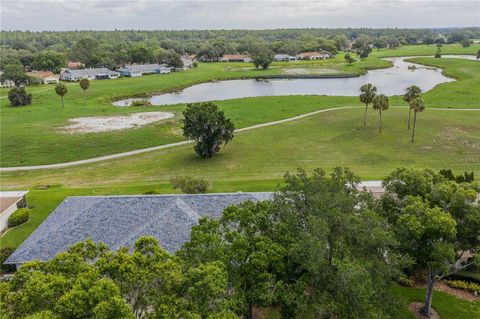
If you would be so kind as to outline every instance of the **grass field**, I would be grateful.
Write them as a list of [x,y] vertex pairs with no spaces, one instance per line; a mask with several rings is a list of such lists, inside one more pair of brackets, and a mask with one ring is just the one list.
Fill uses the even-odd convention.
[[[435,290],[432,301],[432,306],[439,314],[442,319],[467,319],[480,318],[480,301],[470,302],[450,295],[444,292],[436,291]],[[425,295],[425,289],[413,288],[408,288],[395,285],[391,289],[403,303],[404,307],[402,312],[398,314],[398,319],[416,319],[407,309],[408,304],[412,302],[423,302]]]
[[[128,114],[133,112],[167,110],[179,115],[184,105],[143,108],[120,108],[111,106],[111,102],[122,97],[143,95],[174,90],[197,83],[219,79],[251,77],[266,74],[280,74],[288,68],[311,68],[333,70],[346,73],[361,73],[368,69],[388,67],[390,62],[377,58],[381,56],[425,54],[433,47],[421,46],[406,46],[395,50],[374,51],[368,59],[356,62],[351,66],[346,65],[341,54],[330,60],[274,63],[270,70],[254,70],[249,64],[239,63],[202,63],[198,69],[164,75],[155,75],[136,78],[126,78],[108,81],[93,81],[85,100],[77,83],[68,83],[69,92],[65,99],[65,109],[60,108],[60,98],[54,94],[53,86],[28,88],[33,91],[34,101],[31,106],[16,108],[9,107],[6,98],[0,99],[0,131],[1,137],[0,159],[2,167],[56,163],[83,159],[175,142],[182,139],[178,117],[171,121],[149,125],[133,130],[87,134],[66,134],[60,131],[73,117]],[[321,97],[290,96],[288,97],[271,97],[224,101],[218,103],[234,121],[237,127],[242,127],[289,117],[322,108],[346,105],[360,105],[355,97]],[[446,59],[420,58],[417,62],[443,67],[447,75],[456,77],[459,81],[439,85],[424,96],[429,107],[450,107],[454,108],[479,107],[480,84],[480,62]],[[444,49],[445,53],[475,53],[480,45],[464,49],[457,45],[445,45]],[[396,105],[402,104],[400,97],[394,97],[391,102]],[[4,88],[1,94],[7,94]]]

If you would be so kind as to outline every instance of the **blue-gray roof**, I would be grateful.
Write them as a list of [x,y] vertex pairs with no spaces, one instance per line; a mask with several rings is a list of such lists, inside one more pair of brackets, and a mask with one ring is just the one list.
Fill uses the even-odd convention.
[[97,242],[102,242],[108,245],[111,249],[115,250],[123,246],[133,247],[134,242],[141,236],[154,236],[166,250],[173,253],[189,240],[191,229],[198,221],[200,217],[206,216],[218,218],[226,207],[248,201],[256,201],[270,199],[273,193],[222,193],[224,194],[166,195],[105,196],[67,197],[7,260],[8,264],[20,264],[28,261],[37,260],[46,261],[51,259],[58,253],[64,251],[70,246],[76,243],[90,238]]
[[70,74],[74,77],[87,76],[94,75],[92,76],[101,75],[112,75],[119,74],[119,72],[114,71],[110,70],[107,68],[89,68],[85,69],[69,69],[64,72]]
[[137,65],[127,65],[123,67],[118,69],[119,72],[140,73],[152,73],[159,72],[162,70],[169,70],[172,68],[168,68],[165,64],[139,64]]

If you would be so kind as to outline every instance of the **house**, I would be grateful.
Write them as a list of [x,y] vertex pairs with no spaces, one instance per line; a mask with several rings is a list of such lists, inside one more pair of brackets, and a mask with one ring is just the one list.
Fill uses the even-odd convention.
[[4,231],[8,226],[8,219],[18,208],[22,208],[27,207],[26,195],[29,191],[0,191],[0,233]]
[[54,74],[53,72],[47,71],[33,71],[27,73],[29,76],[37,78],[41,80],[43,84],[54,84],[59,82],[59,75]]
[[320,52],[314,51],[316,52],[307,52],[301,53],[296,56],[298,60],[319,60],[326,59],[330,58],[330,54],[326,52]]
[[189,240],[192,226],[196,225],[201,217],[207,216],[214,218],[220,217],[226,207],[239,204],[246,201],[255,201],[266,200],[272,198],[272,193],[222,193],[224,194],[161,195],[99,196],[67,197],[48,217],[18,248],[7,260],[5,264],[14,264],[18,266],[26,262],[34,260],[48,261],[58,253],[64,251],[73,244],[90,238],[95,242],[103,242],[113,250],[126,246],[131,248],[138,238],[144,236],[154,236],[163,248],[172,253],[180,249],[185,242]]
[[67,68],[70,69],[79,69],[84,68],[84,66],[81,62],[75,61],[69,61],[67,64]]
[[293,61],[297,59],[295,58],[297,57],[286,54],[276,54],[274,57],[274,61]]
[[248,55],[240,54],[231,54],[229,55],[223,55],[223,57],[219,60],[222,62],[253,62],[253,61]]
[[163,74],[171,72],[171,68],[166,66],[165,64],[138,64],[134,65],[127,65],[116,70],[124,76],[132,77],[136,77],[149,74]]
[[[12,87],[16,86],[15,85],[14,81],[10,80],[5,80],[2,82],[0,82],[0,87],[5,88]],[[0,77],[1,75],[2,73],[3,75],[3,71],[0,71]]]
[[190,59],[192,58],[186,56],[182,56],[181,58],[183,63],[183,69],[185,69],[192,68],[193,66],[193,59]]
[[113,71],[106,68],[89,68],[87,69],[75,69],[77,70],[68,69],[61,73],[60,78],[61,80],[70,81],[78,81],[84,78],[88,78],[90,80],[109,79],[113,79],[117,78],[122,74],[119,72]]

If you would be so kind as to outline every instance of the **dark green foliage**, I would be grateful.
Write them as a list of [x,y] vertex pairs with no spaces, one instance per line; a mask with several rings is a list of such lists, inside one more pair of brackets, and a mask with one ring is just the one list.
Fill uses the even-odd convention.
[[273,62],[274,55],[272,50],[267,47],[258,47],[260,48],[255,48],[254,52],[251,53],[251,57],[256,68],[268,69],[269,65]]
[[30,78],[26,73],[23,65],[19,63],[15,63],[13,64],[9,64],[4,66],[3,72],[0,76],[0,81],[4,81],[9,80],[14,82],[17,87],[21,85],[25,85],[28,84]]
[[8,227],[14,227],[22,224],[28,221],[29,219],[29,209],[27,208],[20,208],[15,211],[8,219]]
[[54,73],[59,73],[62,67],[66,67],[67,63],[67,58],[65,54],[53,51],[42,51],[35,54],[34,59],[32,65],[35,70],[39,70],[50,71]]
[[89,89],[90,85],[90,80],[88,78],[84,78],[79,81],[79,84],[84,93],[85,96],[87,90]]
[[21,106],[30,105],[32,100],[32,94],[28,94],[26,91],[25,87],[14,87],[9,91],[8,96],[9,101],[11,106]]
[[159,54],[157,55],[157,59],[158,63],[165,64],[170,67],[177,68],[182,68],[183,66],[183,62],[180,55],[175,52],[176,51],[170,50],[161,50]]
[[61,97],[61,99],[62,109],[64,106],[64,96],[67,94],[68,90],[65,84],[61,83],[58,83],[55,88],[55,93]]
[[[369,194],[358,192],[354,185],[360,180],[349,171],[338,168],[329,176],[319,169],[310,176],[302,171],[295,175],[286,174],[285,186],[280,189],[272,202],[246,203],[226,209],[220,220],[204,219],[192,229],[191,240],[177,254],[193,267],[202,263],[219,260],[226,264],[230,282],[237,294],[241,316],[250,317],[253,307],[266,307],[277,304],[284,318],[386,318],[396,307],[388,292],[388,283],[391,278],[396,277],[398,261],[395,251],[396,244],[386,227],[386,221],[372,211],[373,199]],[[389,263],[385,261],[384,254],[389,254]]]
[[346,53],[344,57],[345,61],[350,65],[354,62],[355,62],[355,60],[351,55],[350,53]]
[[447,179],[452,181],[456,181],[458,183],[464,183],[462,182],[470,183],[474,181],[474,173],[473,171],[469,173],[466,170],[463,175],[454,175],[453,171],[450,169],[443,169],[439,171],[439,174],[446,178]]
[[172,178],[170,181],[174,188],[175,189],[179,189],[184,193],[189,194],[193,194],[206,193],[208,188],[208,182],[202,179],[197,179],[190,177],[177,177],[179,176]]
[[463,47],[470,47],[473,43],[473,41],[468,39],[464,39],[460,41],[460,43],[462,46]]
[[194,148],[196,152],[200,157],[205,158],[211,157],[220,150],[222,144],[227,144],[233,137],[234,129],[234,125],[229,119],[225,118],[224,112],[218,109],[217,105],[211,102],[204,102],[200,103],[196,103],[188,104],[186,108],[183,112],[184,117],[183,122],[183,135],[187,138],[194,140],[195,144]]
[[16,268],[15,265],[4,265],[4,263],[6,260],[15,250],[14,248],[6,247],[0,249],[0,273],[7,273],[15,271]]

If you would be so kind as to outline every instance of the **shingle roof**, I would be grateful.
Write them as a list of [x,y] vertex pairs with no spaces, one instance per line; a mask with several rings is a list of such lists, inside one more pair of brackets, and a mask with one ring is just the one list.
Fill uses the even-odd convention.
[[104,75],[119,74],[119,72],[114,71],[110,70],[107,68],[90,68],[86,69],[76,69],[64,71],[71,74],[75,77],[81,76],[98,75]]
[[216,218],[220,216],[225,208],[249,200],[254,201],[270,199],[273,193],[225,193],[223,194],[163,195],[67,197],[7,260],[6,263],[19,264],[29,261],[36,260],[47,261],[73,244],[90,238],[97,242],[102,242],[115,250],[123,246],[132,247],[137,238],[143,236],[154,236],[165,249],[170,252],[175,252],[189,239],[192,226],[196,224],[200,217],[207,216]]
[[164,64],[140,64],[136,65],[126,65],[126,66],[119,69],[117,70],[122,72],[127,71],[133,73],[143,73],[156,72],[157,70],[166,69],[170,69]]

